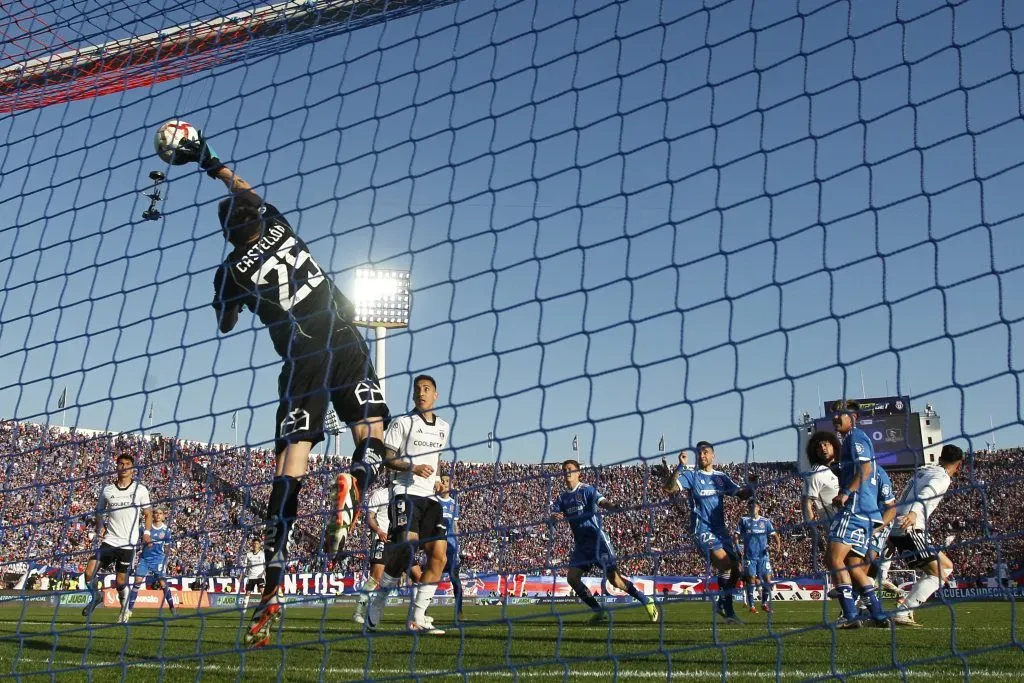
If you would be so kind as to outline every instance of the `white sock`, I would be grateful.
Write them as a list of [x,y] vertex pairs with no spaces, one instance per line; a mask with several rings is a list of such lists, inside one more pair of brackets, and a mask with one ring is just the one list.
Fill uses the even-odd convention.
[[413,605],[413,620],[417,623],[423,623],[426,610],[429,606],[437,588],[437,584],[432,583],[430,584],[421,584],[417,586],[414,594]]
[[247,609],[249,601],[249,595],[250,594],[246,593],[241,596],[241,605],[243,611]]
[[[362,594],[367,594],[371,593],[376,589],[378,585],[376,580],[372,576],[367,578],[361,586],[360,585],[359,592]],[[362,598],[362,595],[359,597]]]
[[940,587],[940,580],[936,577],[928,574],[916,582],[904,602],[905,609],[912,610],[927,601]]
[[126,585],[118,591],[119,602],[123,608],[127,608],[128,599],[129,595],[129,589]]

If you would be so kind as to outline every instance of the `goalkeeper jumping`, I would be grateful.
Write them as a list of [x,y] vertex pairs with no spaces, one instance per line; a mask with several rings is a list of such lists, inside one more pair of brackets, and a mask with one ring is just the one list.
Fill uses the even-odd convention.
[[234,247],[215,273],[213,305],[221,333],[233,330],[244,307],[250,309],[268,329],[275,348],[284,360],[278,382],[279,399],[275,433],[276,467],[265,522],[266,582],[245,638],[248,647],[268,646],[273,625],[280,620],[281,608],[277,596],[288,558],[288,542],[298,514],[298,500],[312,447],[324,439],[324,421],[329,403],[351,430],[356,446],[349,473],[339,475],[335,484],[335,512],[328,527],[327,550],[338,552],[358,514],[361,497],[376,476],[384,454],[383,429],[390,415],[363,337],[353,324],[354,307],[322,270],[284,216],[220,160],[200,133],[197,140],[183,140],[175,151],[174,164],[194,162],[212,178],[224,182],[230,195],[218,205],[218,217],[226,240]]

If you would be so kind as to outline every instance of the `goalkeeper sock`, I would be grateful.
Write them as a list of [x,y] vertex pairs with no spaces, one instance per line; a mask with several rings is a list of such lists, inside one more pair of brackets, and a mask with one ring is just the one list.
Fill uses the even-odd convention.
[[627,579],[623,578],[626,592],[635,599],[644,605],[648,604],[649,600],[647,596],[638,590],[632,582]]
[[940,582],[938,577],[928,574],[916,582],[904,602],[904,607],[910,611],[927,601],[940,587]]
[[874,584],[873,583],[868,585],[859,587],[859,592],[867,604],[868,610],[872,618],[879,621],[885,618],[885,615],[878,598]]
[[572,585],[573,590],[588,607],[595,611],[601,611],[601,607],[588,588],[582,581],[579,581]]
[[422,624],[424,620],[426,610],[429,606],[437,588],[437,584],[429,583],[431,584],[419,584],[414,592],[412,618],[415,623]]
[[853,595],[853,589],[851,584],[839,584],[837,588],[843,616],[848,620],[854,620],[857,616],[857,610]]
[[266,582],[262,598],[265,603],[275,596],[282,581],[287,562],[291,534],[298,508],[298,498],[302,483],[299,479],[287,476],[281,476],[274,479],[268,505],[265,526],[264,552],[266,565]]

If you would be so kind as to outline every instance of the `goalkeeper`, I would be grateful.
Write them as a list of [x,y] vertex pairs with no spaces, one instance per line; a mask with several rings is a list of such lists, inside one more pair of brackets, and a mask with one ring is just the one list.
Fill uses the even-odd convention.
[[224,182],[229,196],[218,204],[218,217],[225,239],[233,247],[214,276],[213,305],[221,333],[233,330],[244,307],[249,309],[267,327],[276,350],[284,360],[277,385],[280,399],[276,417],[276,468],[265,519],[264,553],[266,560],[266,583],[246,636],[246,645],[259,648],[269,644],[272,625],[280,619],[281,610],[277,596],[288,558],[288,543],[298,512],[298,500],[312,447],[324,439],[324,421],[329,402],[351,430],[356,445],[350,472],[339,475],[335,484],[335,511],[328,529],[328,551],[338,552],[357,516],[361,497],[375,477],[384,454],[383,428],[390,415],[363,337],[353,324],[354,307],[324,273],[283,215],[221,161],[200,133],[196,141],[180,141],[173,164],[195,162],[212,178]]

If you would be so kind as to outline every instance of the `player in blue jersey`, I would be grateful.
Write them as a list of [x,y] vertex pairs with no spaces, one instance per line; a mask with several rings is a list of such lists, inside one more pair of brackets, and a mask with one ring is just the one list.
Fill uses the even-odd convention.
[[833,575],[842,609],[842,617],[836,625],[840,628],[859,628],[864,624],[858,617],[854,593],[854,586],[862,597],[875,626],[888,627],[889,623],[878,598],[873,581],[867,572],[868,545],[877,525],[881,525],[883,520],[878,500],[879,468],[875,460],[872,443],[867,434],[857,427],[859,404],[853,401],[839,401],[834,405],[833,424],[842,441],[839,478],[840,492],[832,501],[836,512],[830,530],[827,562]]
[[443,520],[447,533],[446,564],[442,573],[447,573],[451,582],[455,603],[455,613],[457,622],[463,619],[463,588],[459,574],[460,568],[458,537],[459,504],[451,494],[451,476],[446,474],[440,477],[437,484],[437,493],[436,498],[441,506]]
[[745,593],[751,613],[757,613],[757,608],[754,599],[754,585],[760,583],[760,599],[764,612],[771,612],[771,593],[772,571],[768,548],[769,537],[775,540],[775,551],[781,554],[781,539],[768,518],[760,516],[760,504],[752,500],[749,505],[750,515],[742,517],[738,525],[736,535],[743,548],[743,572]]
[[154,513],[154,522],[149,533],[149,542],[145,542],[141,555],[134,572],[134,581],[127,602],[122,607],[118,623],[127,623],[130,619],[138,597],[140,586],[144,583],[150,588],[156,590],[162,589],[164,598],[173,617],[175,610],[172,595],[165,578],[165,569],[167,560],[166,547],[171,540],[171,531],[166,525],[166,512],[158,508]]
[[895,493],[892,482],[886,470],[881,465],[877,466],[879,478],[877,502],[882,513],[882,522],[876,525],[869,544],[867,559],[869,563],[867,570],[869,577],[877,581],[884,588],[891,591],[901,598],[907,593],[887,579],[892,559],[885,552],[892,525],[897,513]]
[[689,529],[694,542],[705,558],[718,572],[719,597],[716,602],[717,611],[728,623],[743,624],[735,614],[732,596],[740,577],[739,558],[725,519],[724,500],[725,496],[735,496],[743,500],[749,499],[753,494],[751,487],[740,487],[725,473],[714,469],[715,452],[712,443],[701,441],[696,444],[697,460],[697,469],[688,469],[686,451],[679,454],[679,466],[675,472],[666,474],[664,466],[651,469],[655,475],[662,477],[665,490],[671,493],[685,491],[689,497],[690,519]]
[[603,529],[601,509],[617,512],[623,509],[608,500],[594,486],[580,482],[580,463],[575,460],[567,460],[562,463],[562,471],[565,490],[558,496],[553,505],[552,521],[566,520],[569,524],[574,538],[574,548],[570,559],[567,580],[577,596],[595,612],[591,623],[599,623],[608,619],[603,607],[599,604],[582,580],[583,574],[596,566],[600,568],[606,580],[620,590],[624,591],[644,605],[652,622],[657,622],[660,617],[659,611],[653,601],[637,589],[634,584],[619,573],[614,549]]

